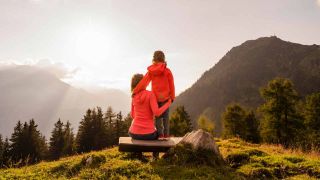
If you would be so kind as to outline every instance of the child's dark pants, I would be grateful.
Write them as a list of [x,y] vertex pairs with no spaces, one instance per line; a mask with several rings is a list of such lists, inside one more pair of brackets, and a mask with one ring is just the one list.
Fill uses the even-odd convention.
[[[158,117],[156,117],[155,125],[158,133],[158,135],[169,135],[169,107],[165,112]],[[158,102],[158,106],[161,107],[167,102]]]

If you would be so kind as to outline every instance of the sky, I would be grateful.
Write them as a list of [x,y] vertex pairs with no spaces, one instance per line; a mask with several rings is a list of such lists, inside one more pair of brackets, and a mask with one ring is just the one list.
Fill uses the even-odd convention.
[[202,74],[216,63],[233,47],[239,45],[245,41],[261,37],[275,35],[285,40],[305,44],[320,44],[320,0],[240,0],[164,0],[158,1],[150,0],[20,0],[0,0],[0,68],[14,64],[25,64],[40,67],[56,73],[58,77],[74,86],[88,89],[93,88],[110,88],[119,89],[129,93],[130,81],[132,75],[136,73],[145,73],[147,68],[151,63],[153,52],[160,49],[165,52],[168,65],[174,75],[177,93],[179,93],[191,86]]

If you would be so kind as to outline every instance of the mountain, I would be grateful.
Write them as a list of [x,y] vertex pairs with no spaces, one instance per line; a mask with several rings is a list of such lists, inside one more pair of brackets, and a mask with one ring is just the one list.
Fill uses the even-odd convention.
[[75,88],[65,83],[52,74],[36,67],[30,66],[15,66],[11,68],[0,69],[0,135],[8,136],[13,132],[13,128],[18,120],[27,121],[34,118],[39,127],[40,131],[48,137],[53,127],[53,125],[60,117],[63,122],[69,120],[72,124],[74,128],[77,128],[79,122],[85,113],[86,109],[98,106],[105,108],[110,105],[117,111],[129,112],[130,102],[130,97],[123,92],[118,90],[102,90],[98,92],[88,92],[84,90]]
[[259,88],[266,85],[268,81],[276,77],[283,77],[292,80],[298,92],[303,96],[320,90],[320,45],[303,45],[284,41],[274,36],[271,37],[264,37],[254,40],[250,40],[245,42],[239,46],[233,48],[213,67],[204,73],[193,85],[178,96],[174,102],[173,107],[179,105],[184,105],[194,121],[194,124],[198,116],[203,113],[215,121],[218,132],[221,132],[221,114],[229,103],[236,102],[248,107],[256,107],[263,102],[259,93]]

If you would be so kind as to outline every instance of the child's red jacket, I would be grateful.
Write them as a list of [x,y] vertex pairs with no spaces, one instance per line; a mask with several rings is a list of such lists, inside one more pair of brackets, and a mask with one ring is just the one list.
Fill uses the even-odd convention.
[[175,92],[174,79],[172,74],[169,68],[167,68],[165,63],[156,63],[148,67],[148,71],[147,73],[139,83],[136,87],[133,92],[133,94],[135,94],[145,89],[146,89],[151,80],[152,87],[152,91],[156,96],[158,102],[164,102],[170,99],[173,101],[175,98]]

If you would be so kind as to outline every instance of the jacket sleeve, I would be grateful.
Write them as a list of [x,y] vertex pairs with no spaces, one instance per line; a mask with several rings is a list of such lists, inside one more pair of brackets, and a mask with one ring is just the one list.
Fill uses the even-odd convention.
[[133,120],[135,117],[134,109],[133,102],[131,104],[131,116]]
[[151,78],[149,72],[147,72],[143,78],[134,89],[132,93],[133,94],[135,94],[141,91],[146,89],[151,80]]
[[156,97],[153,92],[152,94],[151,92],[150,99],[150,105],[154,116],[160,116],[164,111],[168,109],[171,104],[171,100],[170,100],[166,103],[160,108],[158,106],[157,99],[156,101]]
[[169,68],[168,70],[168,75],[169,85],[170,91],[170,95],[172,102],[175,98],[175,90],[174,79],[171,71],[170,70]]

